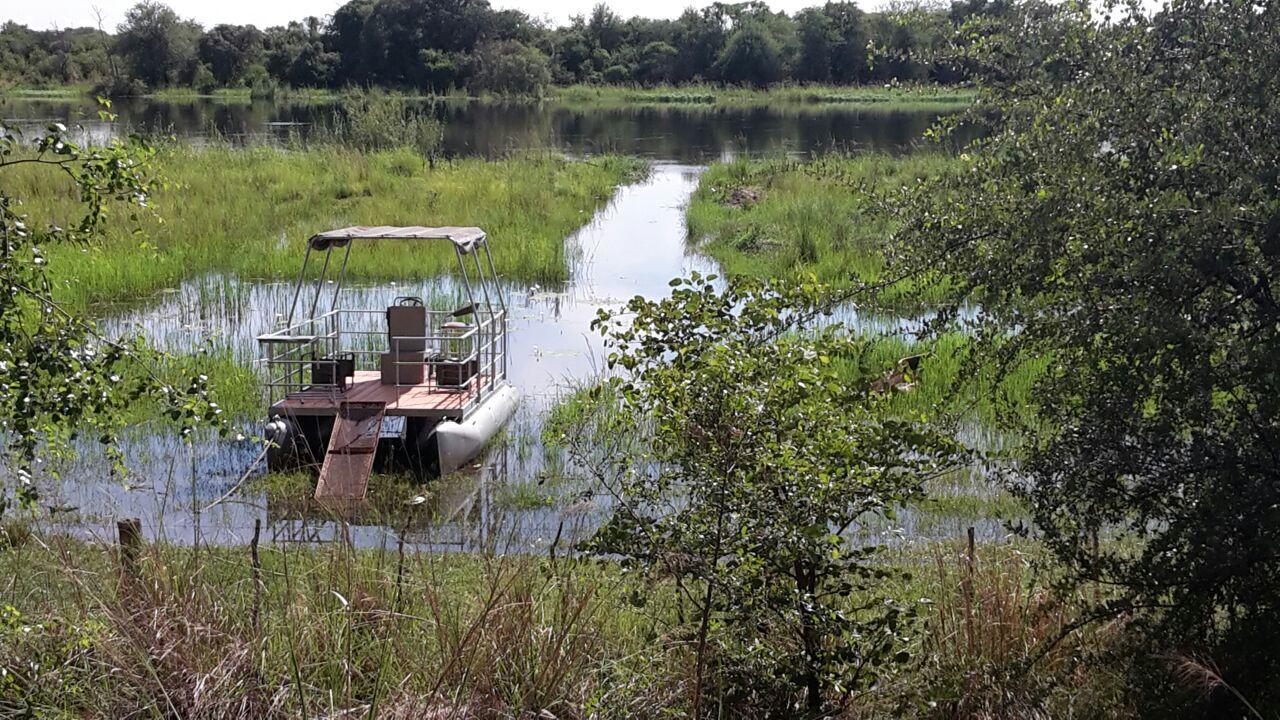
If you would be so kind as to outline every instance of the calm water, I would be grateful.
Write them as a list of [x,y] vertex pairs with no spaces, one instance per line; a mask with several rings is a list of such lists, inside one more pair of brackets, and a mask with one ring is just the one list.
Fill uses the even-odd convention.
[[[838,105],[814,106],[717,107],[695,106],[607,108],[572,108],[550,103],[545,104],[441,102],[431,107],[445,123],[444,154],[493,156],[528,148],[554,149],[576,154],[616,152],[681,163],[702,163],[735,155],[798,154],[869,150],[904,153],[922,144],[922,135],[938,115],[934,112],[900,111]],[[46,100],[0,97],[0,118],[36,129],[54,121],[83,126],[90,136],[100,139],[126,128],[196,140],[217,137],[235,142],[305,140],[312,128],[332,122],[334,105],[269,102],[219,103],[209,100],[176,103],[127,98],[112,105],[119,118],[114,128],[98,120],[96,106],[88,100]]]
[[[588,328],[599,307],[614,308],[635,295],[659,297],[669,292],[668,280],[693,270],[715,272],[713,263],[687,251],[682,208],[697,185],[702,162],[737,153],[816,152],[833,149],[909,150],[935,116],[929,113],[881,113],[838,108],[819,112],[758,109],[641,109],[572,111],[563,108],[474,104],[441,108],[450,121],[446,144],[449,152],[491,154],[527,147],[555,147],[582,153],[606,150],[643,154],[660,159],[646,180],[620,189],[612,202],[566,241],[574,261],[569,282],[557,287],[507,286],[510,315],[510,378],[525,398],[506,436],[474,469],[432,485],[429,502],[394,522],[413,546],[433,549],[541,551],[557,538],[567,544],[593,530],[608,512],[608,498],[563,481],[554,454],[541,447],[540,428],[543,412],[561,395],[598,373],[604,362],[600,338]],[[189,446],[171,434],[139,427],[126,435],[123,446],[131,473],[123,480],[111,480],[102,455],[92,446],[48,469],[44,485],[60,529],[110,539],[117,517],[141,517],[148,536],[181,543],[247,543],[257,519],[271,541],[325,542],[347,539],[365,547],[395,543],[400,532],[376,520],[339,520],[314,508],[270,500],[262,493],[238,492],[212,506],[238,485],[259,454],[257,418],[243,425],[245,439],[230,441],[202,436]],[[247,364],[256,356],[255,336],[271,328],[292,298],[292,285],[207,275],[148,300],[104,312],[101,325],[112,334],[142,333],[161,348],[182,352],[203,346],[226,350]],[[325,106],[168,104],[139,101],[118,106],[122,121],[141,127],[166,127],[181,135],[279,139],[308,126],[271,124],[320,122]],[[358,286],[346,289],[345,307],[379,307],[406,293],[428,297],[456,292],[449,277],[419,283]],[[897,526],[876,531],[903,537],[953,536],[974,521],[903,514]],[[75,121],[75,104],[25,101],[0,105],[0,116]],[[911,327],[895,318],[861,317],[849,312],[841,320],[869,329],[911,332]],[[989,493],[980,476],[960,476],[943,492],[961,494]],[[981,525],[985,534],[999,533],[998,522]],[[89,132],[103,135],[109,129],[88,122]]]

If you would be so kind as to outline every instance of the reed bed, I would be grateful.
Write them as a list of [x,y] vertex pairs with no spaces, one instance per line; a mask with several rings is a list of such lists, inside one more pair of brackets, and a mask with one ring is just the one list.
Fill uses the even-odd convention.
[[745,106],[783,104],[828,105],[865,105],[888,109],[958,109],[972,102],[975,96],[972,91],[961,88],[925,85],[879,86],[801,85],[779,85],[768,88],[756,88],[703,84],[651,86],[573,85],[556,88],[550,94],[553,101],[572,106],[695,105],[732,105]]
[[[101,302],[144,296],[204,273],[222,272],[246,278],[288,278],[296,275],[307,238],[316,231],[358,224],[479,225],[501,251],[494,254],[500,275],[525,282],[554,282],[568,277],[563,239],[610,199],[617,185],[644,171],[644,164],[634,159],[607,156],[578,161],[551,154],[526,154],[495,161],[464,159],[434,164],[409,151],[364,152],[338,147],[289,150],[262,147],[247,149],[171,145],[160,151],[156,169],[169,183],[154,199],[154,216],[139,217],[141,233],[131,232],[126,217],[112,223],[109,235],[91,247],[51,247],[48,253],[59,299],[82,309]],[[415,279],[450,271],[455,261],[445,243],[385,243],[375,252],[353,253],[346,275],[351,280]],[[24,199],[24,208],[32,217],[66,219],[76,202],[71,186],[55,174],[45,172],[14,173],[12,194]]]
[[[880,206],[879,197],[930,178],[960,171],[961,160],[941,153],[920,152],[900,157],[885,154],[829,155],[807,161],[785,158],[736,160],[712,165],[703,175],[685,213],[691,241],[716,259],[728,274],[794,278],[815,275],[821,280],[838,286],[856,282],[872,283],[884,279],[886,242],[896,227],[890,215]],[[912,289],[905,284],[882,293],[884,302],[912,295]]]

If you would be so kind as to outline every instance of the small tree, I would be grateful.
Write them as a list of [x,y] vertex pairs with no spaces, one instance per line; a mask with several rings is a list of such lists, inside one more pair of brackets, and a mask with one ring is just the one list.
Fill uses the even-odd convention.
[[817,332],[797,330],[827,294],[818,284],[768,285],[743,280],[717,292],[710,278],[694,277],[674,281],[671,297],[660,301],[633,299],[622,312],[602,312],[596,322],[610,346],[609,366],[622,371],[614,390],[633,426],[645,429],[644,452],[615,466],[617,511],[592,541],[593,549],[622,556],[656,573],[672,575],[695,615],[690,628],[699,661],[694,713],[699,715],[704,684],[715,683],[722,698],[776,712],[789,712],[800,696],[811,713],[872,683],[880,666],[907,658],[902,645],[912,612],[876,591],[887,571],[875,562],[875,540],[861,530],[867,522],[892,516],[896,507],[921,495],[922,482],[952,459],[952,445],[917,423],[892,416],[868,386],[872,375],[863,361],[867,343],[835,324]]
[[[113,141],[104,147],[81,147],[72,141],[64,125],[53,125],[32,144],[23,143],[18,132],[0,123],[0,282],[0,432],[20,481],[11,496],[0,491],[0,515],[13,499],[29,507],[39,495],[31,473],[39,455],[65,450],[67,440],[78,433],[99,439],[119,464],[123,459],[114,451],[120,415],[133,403],[154,402],[187,433],[199,423],[216,421],[221,411],[210,398],[203,375],[178,386],[165,381],[155,369],[159,358],[139,341],[114,341],[100,335],[91,323],[58,303],[50,274],[48,248],[57,245],[87,246],[97,241],[113,212],[123,208],[135,214],[145,208],[157,182],[147,171],[155,151],[139,141]],[[12,188],[24,186],[15,177],[21,173],[57,173],[79,200],[76,217],[35,220],[22,213],[22,201]]]
[[201,28],[193,22],[183,20],[168,6],[154,0],[143,0],[126,11],[124,23],[118,29],[118,43],[120,51],[128,58],[132,76],[152,88],[176,81],[196,57],[196,47],[201,34]]
[[198,52],[201,62],[206,65],[218,84],[225,86],[231,86],[243,80],[249,67],[260,63],[265,59],[264,34],[252,25],[222,25],[216,26],[203,35],[199,41]]
[[516,41],[498,41],[484,44],[478,48],[475,60],[476,68],[470,84],[477,89],[499,94],[537,97],[542,95],[551,82],[550,60],[540,51]]
[[[1017,6],[1001,17],[977,15],[963,34],[973,46],[966,65],[985,88],[981,117],[996,124],[966,160],[966,171],[922,187],[902,209],[901,247],[919,272],[941,278],[978,306],[979,359],[989,368],[1008,369],[1027,357],[1051,360],[1030,394],[1037,423],[1013,426],[1028,436],[1012,483],[1030,503],[1036,529],[1078,582],[1097,581],[1114,590],[1095,607],[1096,619],[1124,617],[1144,646],[1128,654],[1136,670],[1150,670],[1143,659],[1178,653],[1211,656],[1225,680],[1261,706],[1280,703],[1280,362],[1280,182],[1280,4],[1177,0],[1152,16],[1133,8],[1101,21],[1083,4]],[[1224,690],[1214,696],[1220,707],[1194,710],[1200,716],[1240,715],[1237,701]],[[1159,685],[1152,697],[1167,701],[1178,682],[1169,673],[1141,673]]]
[[725,82],[761,86],[770,85],[782,76],[783,65],[777,42],[760,21],[745,18],[740,26],[729,38],[713,67],[715,74]]

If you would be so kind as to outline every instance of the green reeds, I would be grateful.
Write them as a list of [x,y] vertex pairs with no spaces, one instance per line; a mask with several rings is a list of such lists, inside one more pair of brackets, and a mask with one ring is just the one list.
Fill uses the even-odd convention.
[[[495,161],[468,159],[437,163],[434,168],[410,151],[361,152],[333,147],[295,151],[266,148],[191,147],[179,145],[161,149],[157,171],[170,182],[154,199],[155,217],[140,217],[141,232],[131,233],[129,218],[112,220],[108,236],[94,246],[47,248],[58,299],[82,309],[106,301],[144,296],[204,273],[223,272],[246,278],[295,278],[307,237],[318,231],[352,225],[479,225],[489,233],[499,274],[525,282],[556,282],[568,276],[563,239],[609,199],[618,184],[643,171],[642,161],[614,156],[575,161],[551,154],[526,154]],[[451,271],[456,261],[446,243],[383,243],[352,254],[346,277],[352,280],[416,279]],[[11,191],[32,219],[67,221],[75,203],[72,186],[56,173],[46,172],[13,173]]]
[[975,94],[968,89],[930,85],[880,86],[780,85],[763,89],[705,84],[688,85],[663,85],[651,87],[602,85],[573,85],[556,88],[549,93],[555,102],[572,106],[697,105],[737,105],[741,106],[785,104],[828,105],[834,104],[875,106],[887,109],[955,109],[971,103]]
[[[878,197],[929,178],[959,171],[962,161],[947,155],[923,152],[900,157],[883,154],[828,156],[804,162],[785,158],[757,160],[743,159],[712,165],[702,176],[698,187],[685,212],[691,241],[716,259],[728,274],[794,278],[815,275],[821,280],[838,286],[857,282],[872,283],[884,279],[886,242],[894,230],[893,219],[879,204]],[[911,294],[910,287],[897,287],[882,293],[886,300]]]

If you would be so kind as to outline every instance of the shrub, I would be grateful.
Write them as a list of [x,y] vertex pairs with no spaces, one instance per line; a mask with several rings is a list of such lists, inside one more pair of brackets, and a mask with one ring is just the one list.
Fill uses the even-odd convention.
[[[787,714],[801,701],[816,713],[873,684],[881,667],[907,660],[904,642],[914,611],[877,592],[888,573],[875,560],[877,545],[858,531],[863,522],[921,495],[924,479],[957,458],[952,444],[914,422],[883,412],[883,396],[867,391],[873,372],[849,382],[849,365],[859,366],[868,345],[836,324],[819,331],[796,331],[827,294],[821,285],[735,281],[721,293],[712,281],[696,275],[674,282],[671,297],[656,302],[637,297],[618,313],[602,311],[596,323],[611,345],[610,366],[624,372],[612,386],[631,425],[644,429],[645,445],[631,457],[608,458],[615,472],[608,481],[620,505],[589,547],[625,558],[659,577],[673,577],[693,611],[688,632],[698,655],[694,715],[705,688],[742,711]],[[590,463],[594,445],[574,460]]]
[[381,93],[360,93],[344,98],[332,133],[344,144],[366,151],[407,148],[432,157],[442,141],[442,124],[429,111],[412,105],[402,98]]
[[502,95],[509,95],[537,97],[542,95],[551,82],[550,62],[542,52],[515,41],[488,42],[477,49],[475,61],[476,67],[470,84],[474,89]]

